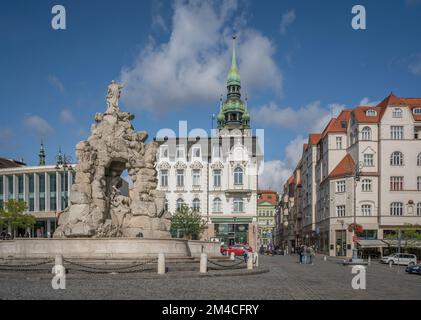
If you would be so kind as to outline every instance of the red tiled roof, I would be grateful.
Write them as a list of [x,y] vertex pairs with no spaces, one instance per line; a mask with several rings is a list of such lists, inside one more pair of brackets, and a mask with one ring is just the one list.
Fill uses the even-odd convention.
[[270,204],[276,205],[278,196],[277,197],[277,192],[272,190],[259,190],[258,193],[259,194],[258,203],[267,202],[272,203]]
[[332,118],[324,130],[322,134],[323,139],[328,133],[345,133],[347,132],[347,128],[348,122],[349,121],[352,110],[350,109],[346,109],[341,112],[337,118]]
[[[367,106],[360,106],[355,108],[352,112],[357,122],[362,123],[376,123],[379,121],[381,112],[381,108],[377,107]],[[376,116],[367,116],[366,114],[367,110],[372,110],[376,111]]]
[[317,145],[319,142],[322,136],[323,135],[319,133],[315,134],[317,133],[313,133],[309,135],[309,144],[312,145]]
[[353,174],[354,173],[355,163],[353,159],[350,154],[347,154],[339,163],[329,175],[330,178],[334,178]]

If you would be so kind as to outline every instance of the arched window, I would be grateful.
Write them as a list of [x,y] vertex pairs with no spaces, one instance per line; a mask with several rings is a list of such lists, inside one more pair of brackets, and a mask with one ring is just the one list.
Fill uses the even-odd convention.
[[366,141],[370,141],[372,139],[371,136],[371,128],[369,127],[364,127],[362,130],[362,140]]
[[244,204],[243,199],[239,198],[235,198],[233,202],[234,206],[234,212],[239,213],[239,212],[243,212],[244,210]]
[[421,202],[417,204],[417,216],[421,216]]
[[242,185],[243,183],[243,169],[239,167],[236,167],[234,171],[234,184],[238,185]]
[[399,202],[392,202],[390,208],[390,215],[393,216],[402,216],[403,214],[403,203]]
[[366,111],[366,116],[376,116],[377,114],[377,112],[375,110],[371,109],[370,109]]
[[392,113],[393,118],[402,118],[402,109],[398,108],[395,108],[393,111],[393,115]]
[[178,200],[177,198],[176,204],[176,208],[177,210],[181,210],[184,204],[184,200],[180,198]]
[[401,152],[397,151],[396,151],[392,153],[390,160],[390,164],[393,166],[402,166],[403,164],[403,154]]
[[195,212],[200,212],[200,200],[197,198],[196,197],[193,201],[192,206],[192,207]]
[[421,166],[421,153],[419,153],[417,157],[417,165],[420,166]]
[[222,202],[220,198],[215,198],[213,201],[213,212],[222,212]]

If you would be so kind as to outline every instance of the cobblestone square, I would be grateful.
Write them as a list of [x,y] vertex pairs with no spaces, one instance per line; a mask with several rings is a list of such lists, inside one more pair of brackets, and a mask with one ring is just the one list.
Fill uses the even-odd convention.
[[330,259],[324,263],[323,258],[318,256],[314,265],[299,265],[297,255],[291,256],[261,256],[259,269],[269,269],[267,273],[245,276],[219,276],[199,277],[196,271],[170,273],[158,279],[155,274],[136,273],[132,274],[67,274],[66,290],[53,290],[51,286],[52,275],[36,273],[12,273],[0,272],[0,299],[7,299],[166,299],[170,300],[179,299],[193,300],[202,299],[218,299],[222,300],[241,299],[270,299],[289,300],[302,299],[306,300],[355,299],[388,299],[392,300],[421,298],[421,277],[417,275],[410,275],[405,273],[405,267],[395,267],[391,269],[386,265],[382,265],[375,261],[367,269],[367,290],[355,290],[350,286],[353,275],[350,267],[341,265],[339,260]]

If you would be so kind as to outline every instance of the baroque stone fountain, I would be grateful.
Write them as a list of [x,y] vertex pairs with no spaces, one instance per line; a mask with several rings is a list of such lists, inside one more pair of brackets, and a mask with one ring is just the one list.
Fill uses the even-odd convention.
[[[131,121],[135,118],[132,114],[120,111],[118,104],[122,86],[112,81],[108,87],[106,112],[95,114],[95,123],[91,128],[91,135],[87,140],[79,142],[76,146],[77,161],[75,181],[72,186],[69,206],[60,216],[57,229],[54,234],[54,238],[84,238],[141,237],[157,239],[170,238],[170,214],[164,210],[165,206],[165,193],[156,190],[157,180],[155,166],[156,155],[158,146],[155,142],[145,143],[148,137],[146,131],[136,132],[133,127]],[[121,175],[126,168],[134,186],[128,196],[122,194],[121,189],[123,183]]]

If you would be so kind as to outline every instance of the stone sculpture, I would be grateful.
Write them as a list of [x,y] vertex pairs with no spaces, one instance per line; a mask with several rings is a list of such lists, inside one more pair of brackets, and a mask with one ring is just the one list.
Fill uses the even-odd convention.
[[[156,154],[158,146],[156,142],[145,143],[148,136],[146,132],[135,132],[131,122],[135,118],[131,113],[119,111],[118,100],[122,86],[112,81],[108,88],[107,97],[107,111],[103,113],[97,113],[95,117],[96,123],[91,126],[91,136],[85,141],[79,142],[76,146],[77,161],[75,182],[72,186],[69,208],[62,212],[59,219],[59,225],[53,237],[131,237],[142,236],[146,238],[170,238],[170,214],[165,211],[165,194],[157,189],[157,173],[155,169]],[[122,184],[121,174],[126,168],[133,184],[129,197],[122,195],[120,191]]]

